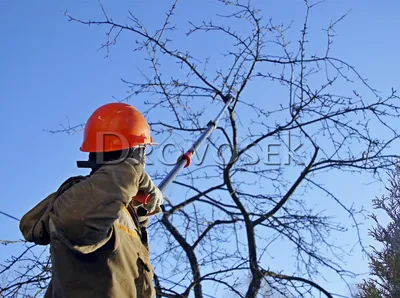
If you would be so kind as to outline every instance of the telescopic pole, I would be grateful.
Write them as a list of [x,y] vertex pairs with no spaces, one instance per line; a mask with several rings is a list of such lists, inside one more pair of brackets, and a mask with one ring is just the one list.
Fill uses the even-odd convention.
[[[234,99],[229,95],[224,97],[224,106],[215,119],[207,124],[207,128],[199,137],[194,143],[189,150],[185,153],[179,158],[177,163],[174,167],[160,183],[158,187],[163,193],[167,188],[175,179],[180,171],[190,165],[192,157],[200,146],[204,140],[205,140],[212,134],[213,130],[217,128],[218,123],[220,119]],[[144,192],[139,192],[137,196],[133,198],[135,200],[144,204],[146,204],[148,200],[149,196],[143,193]],[[144,216],[148,212],[143,208],[139,208],[138,212],[140,216]]]

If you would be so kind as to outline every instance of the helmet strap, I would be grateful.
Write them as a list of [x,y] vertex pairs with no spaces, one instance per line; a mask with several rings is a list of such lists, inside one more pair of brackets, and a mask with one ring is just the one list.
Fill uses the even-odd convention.
[[91,168],[92,170],[91,174],[96,171],[104,165],[111,164],[115,164],[121,162],[127,158],[131,158],[145,167],[146,156],[145,155],[145,146],[136,146],[131,148],[116,151],[106,152],[91,152],[88,157],[88,161],[77,161],[77,166],[80,168]]

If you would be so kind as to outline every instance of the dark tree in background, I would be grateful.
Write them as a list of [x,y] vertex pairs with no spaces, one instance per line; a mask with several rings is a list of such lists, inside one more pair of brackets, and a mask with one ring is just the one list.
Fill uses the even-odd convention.
[[[129,96],[123,99],[134,105],[146,98],[146,114],[157,140],[175,140],[186,150],[223,104],[222,97],[230,93],[235,100],[205,147],[214,154],[206,154],[200,165],[192,166],[181,173],[166,195],[170,198],[163,206],[164,213],[154,218],[150,227],[152,260],[155,268],[157,297],[333,297],[335,289],[325,288],[315,280],[323,274],[335,274],[345,283],[356,274],[347,270],[343,260],[351,253],[333,238],[348,230],[358,236],[359,221],[364,219],[362,211],[352,207],[351,197],[339,197],[332,178],[333,173],[341,173],[356,183],[362,174],[381,180],[380,174],[395,167],[397,156],[388,148],[398,140],[398,132],[390,126],[399,117],[398,97],[393,89],[385,96],[373,88],[350,63],[331,55],[335,27],[345,16],[324,26],[325,43],[313,46],[319,49],[316,54],[307,47],[313,42],[309,34],[309,17],[323,8],[323,4],[304,1],[304,19],[300,27],[273,21],[266,11],[261,11],[246,1],[214,1],[213,5],[218,14],[206,19],[176,24],[173,19],[183,3],[173,2],[164,19],[154,16],[155,23],[161,24],[157,30],[148,28],[133,12],[128,12],[129,21],[115,19],[99,1],[103,16],[99,21],[85,20],[85,16],[66,15],[70,21],[106,30],[107,36],[103,49],[112,56],[112,45],[135,46],[133,56],[137,59],[146,59],[151,69],[140,69],[143,77],[123,80],[129,88]],[[16,258],[0,272],[11,272],[1,288],[2,296],[11,296],[17,293],[32,293],[45,286],[51,267],[46,258],[36,255],[28,260],[24,257]],[[150,154],[149,158],[158,167],[148,167],[152,177],[159,182],[170,168],[158,165]],[[350,219],[350,223],[335,220],[335,215],[324,208],[333,203]],[[211,38],[217,43],[211,47],[219,50],[219,56],[208,57],[204,52]],[[288,155],[276,155],[278,144],[289,151]],[[356,241],[358,253],[365,251],[359,236]],[[322,206],[315,208],[317,197]],[[286,37],[291,34],[297,34],[296,39]],[[68,127],[65,132],[73,131],[76,127]],[[166,115],[161,120],[157,115]]]
[[378,244],[372,247],[372,252],[370,258],[370,265],[372,277],[359,284],[359,293],[354,297],[363,298],[393,298],[400,297],[400,172],[397,170],[391,174],[389,187],[387,188],[388,194],[384,196],[374,199],[374,209],[385,212],[390,221],[386,224],[382,224],[376,215],[371,215],[376,225],[370,230],[370,234]]

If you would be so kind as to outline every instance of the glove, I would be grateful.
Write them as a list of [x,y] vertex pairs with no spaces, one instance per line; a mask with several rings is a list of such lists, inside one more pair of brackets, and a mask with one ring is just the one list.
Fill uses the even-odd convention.
[[155,187],[155,191],[151,194],[146,205],[145,203],[143,206],[149,213],[149,214],[153,215],[153,211],[154,212],[162,209],[159,207],[163,204],[163,200],[164,201],[162,192],[160,191],[158,187]]

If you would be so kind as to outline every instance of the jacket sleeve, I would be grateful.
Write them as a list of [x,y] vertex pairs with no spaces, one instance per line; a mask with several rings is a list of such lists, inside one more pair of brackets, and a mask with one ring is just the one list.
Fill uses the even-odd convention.
[[56,230],[60,231],[74,246],[98,247],[105,243],[110,237],[112,226],[122,210],[132,199],[137,194],[138,190],[142,190],[146,193],[151,195],[156,192],[156,187],[142,166],[136,163],[132,159],[128,159],[118,164],[105,165],[94,173],[94,174],[78,183],[66,191],[56,199],[50,212],[50,218]]
[[52,193],[42,200],[22,217],[20,223],[19,227],[22,234],[25,240],[29,242],[33,242],[39,245],[48,245],[50,242],[50,238],[48,224],[48,209],[55,197],[56,193]]

